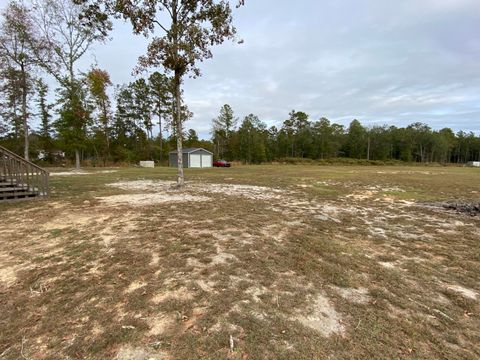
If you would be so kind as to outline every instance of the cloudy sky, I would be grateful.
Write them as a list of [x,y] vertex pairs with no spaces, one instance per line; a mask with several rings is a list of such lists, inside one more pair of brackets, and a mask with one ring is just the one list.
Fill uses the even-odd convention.
[[[230,104],[239,118],[253,112],[269,125],[280,125],[292,109],[305,111],[313,121],[323,116],[345,125],[355,118],[368,125],[381,124],[406,125],[420,120],[437,129],[448,126],[456,130],[461,129],[480,133],[480,0],[246,0],[246,6],[235,11],[234,15],[239,37],[245,40],[244,44],[226,43],[213,49],[214,57],[201,65],[203,76],[197,79],[185,79],[185,100],[195,115],[185,126],[197,130],[202,137],[208,137],[212,120],[224,103]],[[144,53],[148,39],[132,36],[129,24],[117,23],[110,42],[98,46],[83,60],[86,67],[94,61],[110,72],[113,81],[118,84],[132,81],[131,71],[139,55]]]

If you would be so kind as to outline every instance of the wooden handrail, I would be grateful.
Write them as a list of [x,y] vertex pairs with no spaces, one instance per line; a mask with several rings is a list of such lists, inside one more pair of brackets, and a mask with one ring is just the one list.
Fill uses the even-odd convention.
[[44,169],[37,165],[31,162],[26,160],[20,156],[13,152],[1,146],[0,147],[0,153],[2,152],[6,153],[11,156],[19,160],[20,161],[28,162],[31,166],[36,168],[37,169],[42,172],[49,173],[46,169]]
[[4,147],[0,146],[0,177],[4,181],[8,181],[14,186],[38,195],[47,196],[49,195],[49,172],[35,164],[22,158]]

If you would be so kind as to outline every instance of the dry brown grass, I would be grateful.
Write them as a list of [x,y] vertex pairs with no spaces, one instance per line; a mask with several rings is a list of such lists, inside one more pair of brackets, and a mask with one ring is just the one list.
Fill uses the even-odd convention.
[[[478,169],[443,168],[273,166],[187,171],[189,182],[184,191],[171,190],[172,169],[119,169],[115,172],[88,172],[92,174],[52,177],[53,195],[49,200],[0,205],[0,359],[73,359],[355,359],[360,358],[475,359],[480,356],[480,243],[480,219],[443,209],[435,203],[447,200],[479,201]],[[230,351],[230,335],[234,342],[234,351]]]

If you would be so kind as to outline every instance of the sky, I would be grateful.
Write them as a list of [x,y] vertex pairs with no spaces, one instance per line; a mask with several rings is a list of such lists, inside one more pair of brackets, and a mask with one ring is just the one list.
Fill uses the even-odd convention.
[[[387,125],[405,126],[414,122],[424,122],[436,130],[444,127],[480,133],[480,0],[246,0],[246,6],[234,10],[234,21],[243,44],[228,42],[213,48],[213,57],[200,65],[203,75],[196,79],[186,78],[184,83],[185,101],[195,116],[184,126],[196,130],[202,138],[208,138],[213,118],[217,116],[221,105],[229,103],[240,120],[251,112],[270,126],[280,126],[292,109],[306,112],[313,121],[323,117],[348,126],[351,120],[358,119],[366,126]],[[138,57],[145,52],[149,40],[132,34],[130,24],[116,22],[109,42],[95,45],[82,61],[82,66],[86,69],[94,62],[109,72],[115,85],[133,81],[132,72]]]

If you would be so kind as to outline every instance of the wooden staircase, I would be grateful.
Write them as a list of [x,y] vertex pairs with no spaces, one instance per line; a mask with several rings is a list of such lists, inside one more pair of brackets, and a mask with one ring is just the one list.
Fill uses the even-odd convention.
[[49,173],[40,167],[24,159],[3,147],[0,146],[0,202],[11,201],[41,197],[49,195]]

